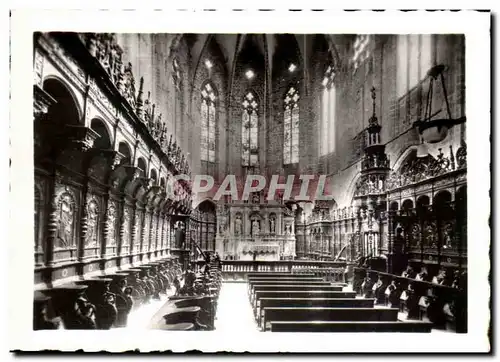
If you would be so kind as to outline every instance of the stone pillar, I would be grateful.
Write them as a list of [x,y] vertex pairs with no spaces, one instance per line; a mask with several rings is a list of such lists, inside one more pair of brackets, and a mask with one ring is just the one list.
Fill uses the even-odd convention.
[[250,235],[251,231],[251,223],[249,219],[249,215],[248,208],[245,208],[243,214],[242,219],[243,217],[242,223],[243,221],[243,235]]
[[264,219],[263,224],[265,225],[261,225],[261,233],[268,233],[270,232],[269,225],[269,216],[267,212],[264,215]]
[[395,211],[391,210],[388,212],[387,225],[387,243],[388,243],[387,247],[388,251],[387,270],[388,274],[393,272],[393,254],[394,232],[394,225]]

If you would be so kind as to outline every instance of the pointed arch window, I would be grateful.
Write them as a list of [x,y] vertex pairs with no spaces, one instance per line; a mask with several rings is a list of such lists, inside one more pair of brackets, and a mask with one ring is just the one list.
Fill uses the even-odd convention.
[[[370,47],[369,45],[372,37],[368,34],[360,34],[356,36],[355,41],[353,45],[353,49],[354,53],[350,63],[352,63],[354,72],[356,72],[359,67],[365,62],[365,60],[369,59],[371,55]],[[369,64],[371,67],[371,61]],[[369,71],[367,68],[367,72]]]
[[181,111],[180,106],[181,108],[181,98],[182,94],[181,89],[181,72],[178,60],[177,58],[174,58],[172,64],[172,75],[171,80],[172,78],[172,101],[171,103],[173,107],[173,112],[174,118],[172,122],[172,127],[174,138],[177,134],[178,130],[178,124],[180,121]]
[[177,58],[174,58],[173,63],[172,65],[173,69],[172,77],[174,85],[177,90],[179,90],[180,86],[181,74],[179,64]]
[[321,119],[319,133],[320,131],[320,155],[322,156],[336,151],[336,98],[335,71],[333,66],[329,66],[325,72],[325,76],[322,83],[323,87],[321,98]]
[[244,98],[242,104],[243,108],[242,117],[242,166],[258,166],[258,104],[253,93],[249,91]]
[[201,92],[201,160],[204,161],[215,162],[216,138],[215,126],[216,120],[216,92],[213,86],[209,83],[206,83]]
[[294,87],[291,87],[286,94],[284,101],[284,134],[283,151],[284,163],[285,165],[299,162],[299,106],[298,102],[300,98],[298,92]]
[[398,35],[397,44],[397,94],[400,98],[413,89],[426,75],[432,64],[433,51],[432,46],[432,35],[428,34],[404,34]]

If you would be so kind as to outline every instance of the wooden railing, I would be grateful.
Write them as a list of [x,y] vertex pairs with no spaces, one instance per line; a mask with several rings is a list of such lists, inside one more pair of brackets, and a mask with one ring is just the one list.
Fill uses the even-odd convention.
[[[304,273],[312,274],[336,281],[343,281],[346,267],[346,262],[298,260],[266,261],[260,261],[224,260],[222,263],[222,274],[224,280],[246,280],[247,274],[251,272],[263,272]],[[197,265],[201,266],[204,262],[199,261]]]

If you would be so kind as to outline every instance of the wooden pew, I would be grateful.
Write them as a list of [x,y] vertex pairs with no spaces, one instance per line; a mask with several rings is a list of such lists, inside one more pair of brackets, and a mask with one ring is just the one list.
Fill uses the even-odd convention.
[[332,283],[325,281],[320,280],[318,281],[308,281],[304,282],[299,280],[279,280],[265,281],[260,280],[256,281],[252,281],[248,283],[248,290],[249,294],[252,294],[254,290],[254,287],[258,285],[292,285],[319,285],[328,286],[332,285]]
[[321,283],[322,284],[310,284],[306,283],[298,284],[274,284],[258,284],[252,285],[252,289],[254,292],[258,290],[282,290],[280,289],[287,290],[303,290],[305,291],[320,290],[343,291],[344,285],[333,285],[329,283],[325,284]]
[[267,291],[265,290],[272,291],[270,290],[277,291],[281,290],[294,291],[294,290],[301,291],[316,291],[314,290],[323,291],[331,291],[340,292],[343,290],[343,286],[333,285],[319,285],[297,284],[288,285],[280,284],[255,284],[257,285],[252,285],[251,289],[250,300],[252,303],[255,299],[255,295],[256,291]]
[[261,319],[263,315],[264,308],[273,307],[320,307],[343,308],[373,308],[375,300],[373,299],[334,298],[261,298],[256,318],[260,327],[261,323]]
[[355,299],[356,293],[354,292],[343,292],[327,290],[264,290],[260,290],[255,292],[254,298],[252,302],[252,306],[255,314],[257,309],[260,304],[260,299],[265,297],[272,298],[351,298]]
[[432,323],[417,321],[395,321],[397,322],[389,321],[274,321],[270,323],[270,331],[273,332],[344,332],[395,332],[418,333],[427,333],[431,332]]
[[324,290],[343,291],[344,285],[342,284],[333,284],[329,282],[316,282],[308,283],[310,282],[298,283],[295,282],[291,283],[283,283],[279,282],[273,282],[253,283],[249,285],[249,292],[251,302],[256,290],[278,290],[282,289],[293,290]]
[[324,278],[320,277],[297,278],[293,277],[253,277],[248,279],[248,283],[250,283],[258,281],[279,281],[277,280],[286,281],[307,281],[305,282],[312,281],[324,281]]
[[337,321],[349,322],[352,321],[388,321],[397,322],[398,308],[385,308],[381,309],[369,308],[344,308],[322,307],[268,307],[263,309],[262,326],[263,330],[269,329],[270,325],[267,325],[268,322],[275,321]]
[[305,278],[309,278],[314,277],[316,276],[312,273],[304,274],[293,274],[290,272],[286,273],[280,272],[249,272],[251,273],[247,273],[247,278],[258,277],[290,277]]

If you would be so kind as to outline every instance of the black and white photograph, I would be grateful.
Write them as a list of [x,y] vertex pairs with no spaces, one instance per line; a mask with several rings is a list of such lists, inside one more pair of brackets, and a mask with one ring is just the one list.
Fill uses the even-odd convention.
[[490,14],[475,12],[318,12],[281,14],[234,12],[230,22],[227,13],[203,12],[96,12],[19,11],[12,14],[10,233],[9,278],[20,278],[10,287],[9,308],[19,321],[13,331],[11,350],[111,351],[348,352],[382,352],[489,352],[490,317],[490,131]]

